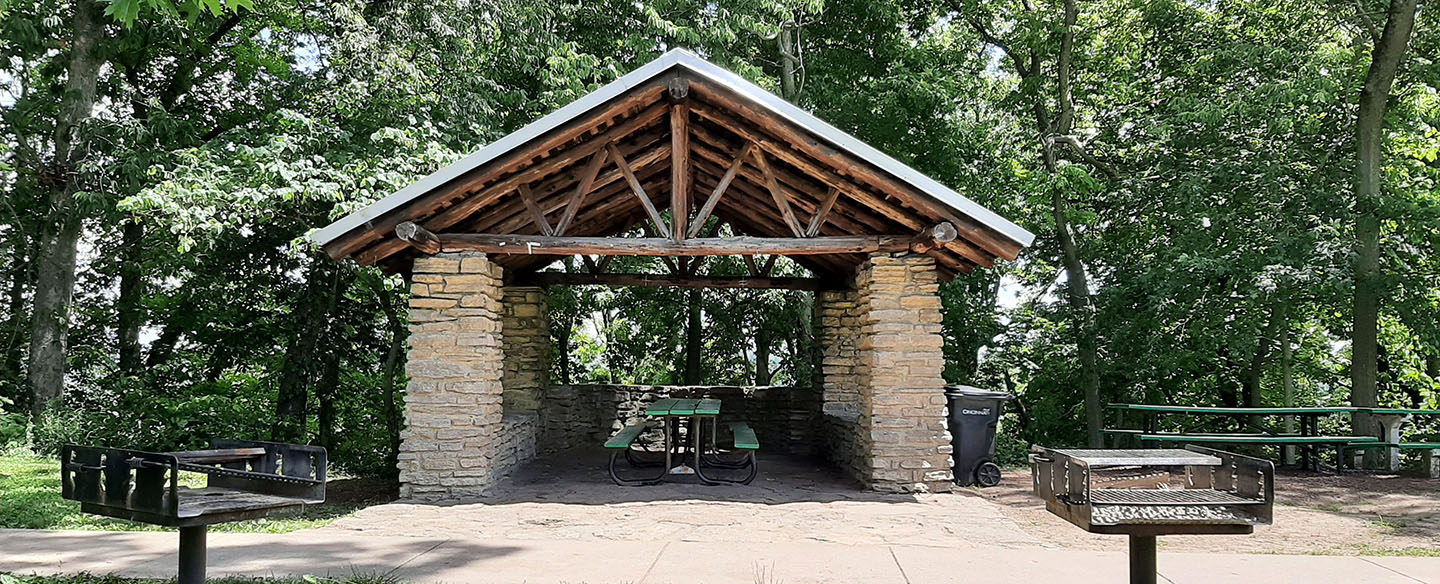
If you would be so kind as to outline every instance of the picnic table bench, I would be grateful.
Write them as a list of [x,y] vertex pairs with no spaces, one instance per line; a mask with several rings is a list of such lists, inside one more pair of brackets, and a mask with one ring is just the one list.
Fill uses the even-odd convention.
[[[613,481],[622,486],[657,484],[671,474],[694,474],[704,484],[734,483],[749,484],[758,472],[754,454],[759,447],[759,441],[753,429],[743,422],[727,423],[732,439],[728,449],[718,445],[718,418],[723,403],[717,399],[680,399],[666,398],[654,402],[645,409],[645,415],[651,419],[627,425],[605,442],[604,447],[611,450],[609,472]],[[622,454],[632,467],[660,467],[658,474],[635,477],[621,476],[617,464]],[[662,459],[649,459],[654,453],[651,442],[644,439],[648,430],[660,429]],[[705,472],[706,468],[747,471],[740,478],[734,478]],[[707,423],[709,427],[708,444],[704,439]],[[681,434],[682,427],[686,432],[683,440]],[[673,466],[678,457],[681,465]]]
[[[1301,447],[1302,466],[1318,470],[1320,460],[1315,449],[1325,446],[1335,447],[1342,461],[1349,450],[1382,447],[1390,448],[1389,468],[1398,471],[1401,450],[1421,451],[1427,469],[1434,476],[1440,476],[1433,452],[1440,444],[1420,442],[1401,443],[1400,436],[1401,426],[1412,415],[1434,415],[1440,412],[1435,410],[1395,408],[1361,408],[1341,406],[1295,407],[1220,407],[1135,404],[1112,404],[1111,408],[1121,413],[1132,412],[1142,414],[1144,428],[1118,428],[1104,430],[1107,435],[1120,437],[1127,436],[1141,443],[1214,443]],[[1188,432],[1168,433],[1159,431],[1159,416],[1169,414],[1261,417],[1292,416],[1299,420],[1299,432]],[[1319,419],[1327,415],[1367,413],[1380,423],[1385,436],[1327,436],[1319,434]]]

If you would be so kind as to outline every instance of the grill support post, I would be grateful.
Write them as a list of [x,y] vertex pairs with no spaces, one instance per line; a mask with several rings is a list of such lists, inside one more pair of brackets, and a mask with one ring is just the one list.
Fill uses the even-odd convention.
[[1129,535],[1129,544],[1130,580],[1131,584],[1157,584],[1157,573],[1156,536],[1136,535]]
[[204,584],[206,576],[207,546],[207,525],[184,527],[179,528],[179,549],[178,584]]

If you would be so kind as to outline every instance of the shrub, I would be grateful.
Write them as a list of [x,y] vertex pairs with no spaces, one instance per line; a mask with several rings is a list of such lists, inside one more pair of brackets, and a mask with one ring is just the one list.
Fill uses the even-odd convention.
[[14,402],[0,395],[0,452],[23,445],[25,441],[27,430],[27,418],[24,413],[13,411]]
[[61,448],[67,444],[93,444],[92,434],[86,426],[84,414],[57,402],[47,409],[37,418],[31,431],[32,437],[32,448],[38,453],[53,456],[58,455]]

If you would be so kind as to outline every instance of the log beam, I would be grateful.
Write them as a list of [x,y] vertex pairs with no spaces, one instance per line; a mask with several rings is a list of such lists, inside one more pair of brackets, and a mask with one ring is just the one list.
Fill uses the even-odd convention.
[[671,235],[677,241],[683,241],[687,235],[687,222],[689,218],[689,210],[688,193],[691,182],[690,178],[689,113],[688,107],[683,103],[672,106],[670,114],[671,148]]
[[780,289],[805,290],[831,290],[844,288],[844,282],[837,278],[718,276],[658,274],[587,273],[539,272],[515,276],[511,284],[530,286],[575,285],[633,286],[654,287],[709,288]]
[[665,234],[660,237],[630,238],[608,237],[563,237],[538,235],[458,234],[434,234],[412,222],[404,222],[396,227],[397,237],[427,253],[466,251],[479,251],[492,254],[523,255],[607,255],[676,257],[718,255],[810,255],[926,251],[933,249],[945,237],[954,237],[954,228],[945,224],[934,226],[917,235],[841,236],[806,238],[764,238],[754,237],[700,238],[676,241]]

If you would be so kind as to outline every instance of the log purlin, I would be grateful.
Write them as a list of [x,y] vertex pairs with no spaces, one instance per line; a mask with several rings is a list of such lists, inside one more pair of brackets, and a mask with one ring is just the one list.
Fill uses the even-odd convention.
[[[958,213],[923,193],[918,192],[864,161],[855,160],[852,156],[813,136],[771,113],[728,94],[727,90],[704,80],[696,80],[691,83],[692,94],[702,103],[692,104],[692,110],[704,117],[711,118],[735,132],[760,143],[762,147],[786,161],[825,170],[832,174],[850,176],[868,186],[878,188],[936,219],[952,221],[966,238],[995,256],[1011,259],[1016,257],[1022,245]],[[770,139],[742,135],[747,132],[753,132],[758,127]],[[794,153],[800,153],[810,160],[797,160]],[[742,125],[735,121],[737,116],[749,122]],[[800,167],[808,173],[813,169]]]
[[[587,155],[604,147],[607,143],[644,128],[660,119],[666,111],[666,104],[658,103],[665,84],[657,81],[626,95],[607,107],[572,121],[521,149],[506,154],[501,161],[478,168],[366,224],[358,230],[341,237],[324,246],[326,252],[334,258],[352,255],[378,240],[388,236],[399,222],[429,217],[425,224],[433,229],[443,229],[459,219],[452,220],[454,215],[464,215],[488,204],[531,174],[555,167],[554,156],[546,156],[572,141],[580,140],[576,147],[559,152],[582,152]],[[615,122],[593,136],[584,136],[610,121]],[[640,111],[626,117],[626,113],[635,109]],[[461,200],[447,206],[454,199]]]

